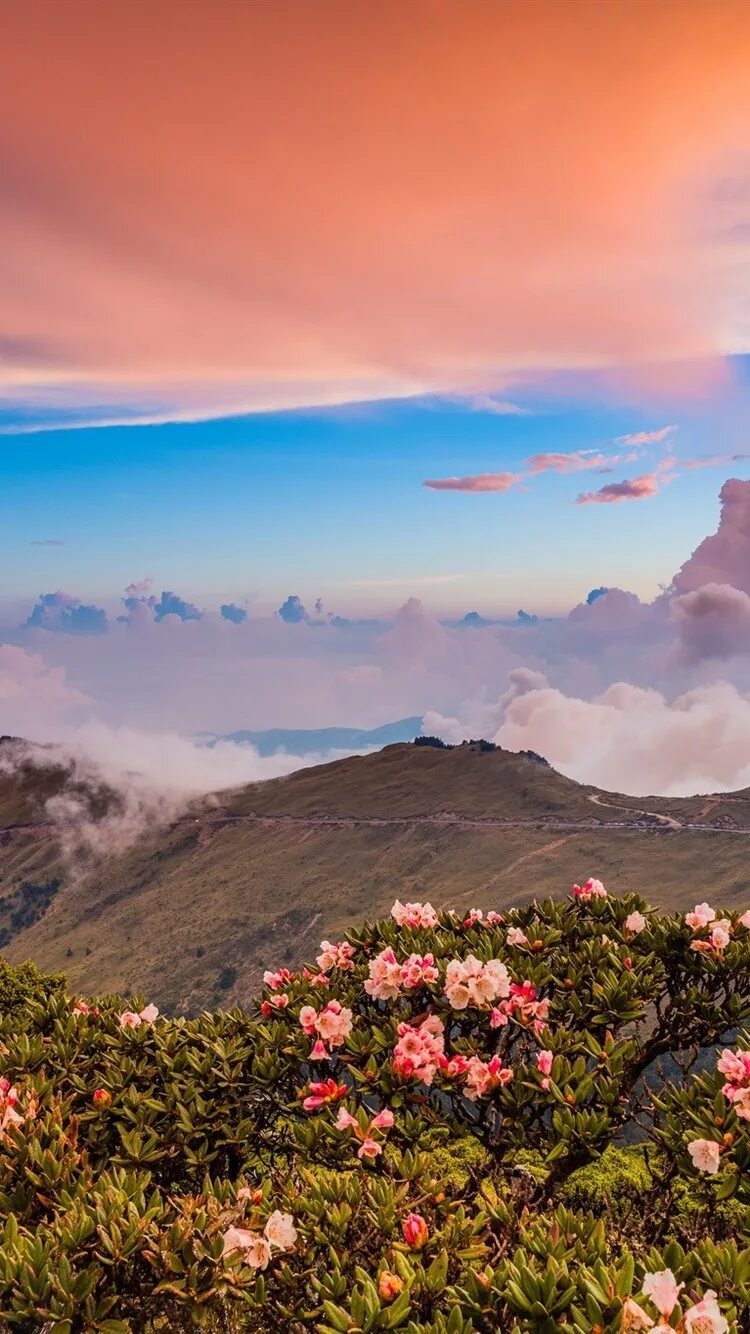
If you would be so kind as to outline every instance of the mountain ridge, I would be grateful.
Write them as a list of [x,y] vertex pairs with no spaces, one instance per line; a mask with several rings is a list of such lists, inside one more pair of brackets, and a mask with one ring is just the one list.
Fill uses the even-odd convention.
[[[750,793],[638,799],[579,784],[529,756],[467,744],[450,749],[399,743],[369,754],[341,759],[201,799],[168,823],[146,825],[136,842],[118,856],[76,864],[61,853],[60,829],[45,818],[44,794],[65,789],[66,775],[41,771],[42,790],[35,808],[34,773],[25,768],[17,775],[0,772],[0,931],[6,931],[4,951],[13,963],[29,957],[45,969],[65,971],[80,991],[147,992],[163,1010],[184,1011],[249,1000],[265,966],[314,960],[321,937],[335,938],[356,922],[387,913],[395,897],[430,899],[438,906],[505,908],[539,897],[566,894],[573,882],[595,873],[615,891],[637,890],[667,909],[686,908],[707,895],[707,864],[711,869],[710,895],[730,907],[748,907],[746,862],[750,832]],[[107,792],[103,812],[119,798]]]

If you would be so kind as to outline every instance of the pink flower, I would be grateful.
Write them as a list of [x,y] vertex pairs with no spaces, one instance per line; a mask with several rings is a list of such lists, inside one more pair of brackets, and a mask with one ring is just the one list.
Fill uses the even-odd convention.
[[513,1077],[513,1071],[504,1066],[499,1056],[495,1055],[486,1063],[477,1057],[470,1057],[467,1063],[466,1079],[467,1083],[466,1097],[472,1101],[493,1091],[495,1088],[509,1083]]
[[693,930],[703,929],[716,918],[715,910],[705,902],[696,905],[692,911],[686,914],[685,920],[688,926]]
[[471,909],[463,921],[462,925],[467,928],[468,928],[483,920],[483,911],[479,909]]
[[351,1033],[352,1025],[352,1010],[342,1007],[338,1001],[332,999],[318,1015],[316,1027],[320,1037],[332,1047],[340,1046]]
[[674,1274],[670,1269],[649,1274],[644,1277],[641,1291],[645,1296],[649,1297],[660,1314],[668,1318],[676,1305],[684,1283],[677,1284]]
[[315,1111],[346,1096],[348,1092],[347,1084],[337,1084],[333,1078],[318,1082],[311,1081],[309,1085],[309,1092],[302,1102],[302,1106],[305,1111]]
[[389,1129],[393,1127],[395,1119],[391,1110],[387,1108],[383,1108],[372,1120],[369,1128],[385,1129]]
[[351,971],[354,967],[352,960],[356,949],[350,944],[346,942],[331,943],[327,941],[321,941],[321,953],[317,957],[316,961],[321,972],[326,974],[336,967],[343,971]]
[[721,1312],[716,1299],[716,1292],[709,1289],[697,1304],[686,1311],[683,1320],[686,1334],[727,1334],[730,1328],[728,1322]]
[[503,915],[493,910],[491,910],[487,915],[486,921],[488,925],[499,925],[504,923],[505,919]]
[[264,1235],[270,1247],[283,1251],[292,1249],[297,1239],[297,1233],[292,1215],[276,1210],[269,1217],[264,1228]]
[[142,1022],[148,1024],[153,1024],[156,1019],[159,1015],[159,1010],[155,1005],[149,1004],[141,1011],[139,1016]]
[[356,1119],[347,1109],[342,1106],[339,1110],[334,1124],[338,1130],[357,1129],[359,1124]]
[[430,903],[423,903],[416,902],[403,904],[397,899],[391,910],[392,916],[400,926],[432,928],[438,925],[438,915]]
[[592,898],[604,898],[608,895],[603,884],[600,880],[593,878],[589,878],[582,887],[576,883],[571,890],[574,897],[583,900],[589,900]]
[[224,1234],[223,1245],[223,1252],[225,1256],[234,1252],[240,1252],[244,1263],[251,1268],[265,1270],[271,1258],[271,1247],[265,1237],[245,1229],[230,1226]]
[[632,935],[636,935],[642,932],[647,926],[647,919],[638,911],[634,911],[625,920],[625,928],[628,933]]
[[426,1245],[429,1238],[429,1230],[425,1219],[419,1213],[411,1212],[402,1221],[402,1234],[407,1245],[414,1250],[420,1250]]
[[330,1053],[322,1040],[319,1037],[313,1044],[308,1059],[312,1061],[327,1060],[330,1058]]
[[528,944],[528,938],[524,932],[519,927],[512,927],[508,929],[506,936],[506,943],[511,946],[523,946]]
[[388,946],[369,962],[369,976],[364,983],[365,992],[375,999],[382,1000],[395,999],[400,993],[402,969],[392,948]]
[[723,951],[730,943],[731,922],[723,920],[714,924],[710,934],[710,943],[717,952]]
[[4,1140],[8,1128],[21,1126],[25,1120],[30,1118],[34,1113],[28,1109],[24,1115],[17,1109],[19,1101],[17,1090],[8,1080],[3,1078],[0,1082],[0,1143]]
[[263,983],[272,990],[278,990],[286,983],[294,980],[294,974],[284,968],[282,968],[277,971],[266,970],[263,975]]
[[366,1136],[362,1142],[357,1152],[357,1157],[361,1159],[366,1157],[372,1159],[382,1154],[382,1146],[369,1136]]
[[507,969],[501,961],[496,959],[483,963],[471,954],[465,960],[454,959],[449,962],[446,969],[445,986],[445,994],[454,1010],[464,1010],[470,1005],[480,1008],[486,1008],[500,997],[507,997],[510,990],[510,982]]
[[623,1304],[623,1315],[622,1328],[623,1334],[627,1331],[641,1331],[655,1328],[655,1323],[632,1298],[627,1298]]
[[687,1147],[694,1167],[699,1171],[711,1174],[717,1173],[720,1165],[721,1145],[714,1141],[705,1139],[697,1139],[690,1142]]
[[439,974],[435,964],[434,956],[431,952],[421,956],[413,953],[405,960],[400,969],[400,978],[402,985],[406,988],[413,988],[423,985],[427,985],[437,982]]
[[139,1027],[142,1021],[140,1015],[126,1010],[119,1017],[119,1024],[122,1029],[133,1029]]
[[724,1049],[717,1063],[717,1069],[726,1076],[731,1083],[741,1083],[746,1079],[750,1079],[750,1051],[740,1051],[734,1052],[730,1049]]
[[393,1070],[403,1078],[409,1079],[413,1078],[428,1085],[432,1084],[436,1072],[444,1058],[444,1028],[438,1017],[433,1015],[424,1020],[419,1026],[413,1026],[405,1022],[398,1025],[398,1040],[394,1048],[393,1059]]
[[738,925],[750,930],[750,910],[746,910],[739,918],[738,921]]
[[307,1036],[311,1036],[316,1032],[317,1018],[317,1012],[312,1005],[306,1005],[301,1008],[299,1016],[299,1022]]
[[553,1065],[554,1055],[550,1050],[541,1050],[537,1055],[537,1064],[540,1073],[545,1076],[549,1076]]

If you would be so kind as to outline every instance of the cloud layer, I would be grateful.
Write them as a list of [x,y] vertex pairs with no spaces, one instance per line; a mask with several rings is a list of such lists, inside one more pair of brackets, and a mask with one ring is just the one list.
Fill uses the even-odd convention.
[[712,232],[717,180],[727,185],[728,165],[745,150],[750,96],[750,12],[743,0],[684,6],[653,0],[634,23],[631,0],[578,0],[575,25],[557,0],[489,6],[481,0],[442,5],[426,25],[421,6],[382,0],[376,13],[348,3],[248,5],[192,0],[189,23],[174,25],[174,5],[72,0],[51,6],[4,4],[0,113],[14,133],[2,152],[0,221],[0,387],[13,431],[52,422],[192,420],[223,413],[445,390],[512,412],[502,388],[519,376],[556,367],[660,365],[672,377],[677,363],[715,356],[742,342],[743,307],[728,329],[726,313],[743,218]]

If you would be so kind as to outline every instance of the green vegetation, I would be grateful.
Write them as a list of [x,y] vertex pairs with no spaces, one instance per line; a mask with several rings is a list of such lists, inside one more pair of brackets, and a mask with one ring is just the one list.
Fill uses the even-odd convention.
[[[115,996],[84,1004],[30,966],[0,970],[0,1324],[21,1334],[138,1334],[206,1330],[221,1334],[361,1334],[394,1328],[410,1334],[612,1334],[653,1326],[667,1303],[670,1327],[691,1334],[746,1330],[750,1290],[750,914],[721,914],[702,905],[686,918],[659,916],[636,896],[616,900],[591,880],[566,903],[536,902],[501,917],[437,913],[428,903],[395,904],[393,915],[323,944],[305,972],[267,972],[262,999],[248,1012],[237,1009],[166,1021],[140,998],[126,1011]],[[664,1083],[656,1063],[669,1053],[676,1080]],[[716,1045],[740,1030],[717,1064]],[[702,1073],[690,1073],[702,1049]]]

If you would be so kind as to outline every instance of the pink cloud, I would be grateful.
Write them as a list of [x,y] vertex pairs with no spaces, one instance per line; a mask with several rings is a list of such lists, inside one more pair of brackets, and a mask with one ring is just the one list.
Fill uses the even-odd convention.
[[638,500],[651,497],[659,492],[662,480],[656,472],[652,472],[633,479],[608,484],[593,492],[581,493],[576,500],[576,505],[591,504],[610,504],[628,500]]
[[643,446],[649,444],[665,442],[678,428],[676,424],[671,424],[659,429],[628,434],[617,437],[617,443],[635,446]]
[[423,486],[435,490],[458,491],[479,493],[488,492],[506,492],[511,489],[513,485],[521,479],[521,475],[511,472],[487,473],[462,477],[450,477],[439,479],[428,479],[423,482]]
[[553,471],[561,474],[580,471],[600,469],[622,461],[620,457],[609,457],[603,453],[592,450],[580,450],[568,453],[551,452],[535,454],[527,460],[527,466],[531,474],[535,475],[548,471]]
[[750,481],[729,478],[722,486],[720,496],[722,506],[718,532],[705,538],[676,574],[673,587],[679,594],[691,592],[707,584],[729,585],[750,594]]

